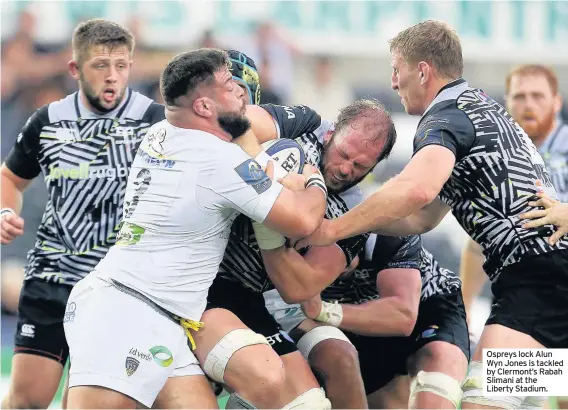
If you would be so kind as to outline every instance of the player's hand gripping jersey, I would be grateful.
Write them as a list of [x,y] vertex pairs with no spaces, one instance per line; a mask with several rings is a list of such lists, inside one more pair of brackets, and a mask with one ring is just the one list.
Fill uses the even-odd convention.
[[[259,292],[263,292],[275,288],[266,272],[250,219],[243,215],[237,218],[233,225],[227,250],[220,267],[220,275],[224,278],[231,280],[238,280],[248,287]],[[261,106],[273,116],[277,129],[279,138],[293,139],[301,145],[305,153],[306,163],[322,169],[324,137],[333,127],[332,123],[322,119],[314,110],[304,106],[297,106],[289,107],[269,104]],[[340,216],[359,204],[364,198],[359,186],[355,186],[339,194],[328,194],[325,218],[332,219]],[[348,265],[362,249],[368,235],[360,235],[354,238],[345,239],[337,243],[345,254]]]

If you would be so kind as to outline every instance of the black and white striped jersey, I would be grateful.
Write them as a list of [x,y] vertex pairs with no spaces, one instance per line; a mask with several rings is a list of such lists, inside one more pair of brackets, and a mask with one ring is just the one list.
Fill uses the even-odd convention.
[[[246,215],[240,215],[233,224],[229,242],[222,262],[220,266],[219,277],[226,279],[240,282],[247,287],[259,292],[264,292],[274,288],[266,272],[250,220]],[[333,129],[333,123],[322,119],[314,110],[304,106],[296,106],[290,107],[268,104],[261,106],[272,115],[277,126],[279,138],[295,139],[303,148],[306,158],[306,162],[321,169],[323,154],[324,138],[327,133]],[[363,193],[357,185],[340,194],[330,194],[327,201],[326,218],[330,219],[339,217],[363,201]],[[368,235],[361,235],[338,243],[346,256],[348,263],[360,252]]]
[[552,183],[556,190],[558,200],[562,202],[568,202],[568,125],[559,121],[557,126],[550,134],[538,149],[544,161],[551,178]]
[[28,254],[28,263],[26,269],[26,280],[33,277],[64,284],[74,284],[92,270],[114,242],[122,216],[124,192],[130,167],[142,138],[150,126],[164,118],[164,107],[137,92],[127,89],[123,102],[114,110],[104,115],[97,115],[87,110],[80,101],[78,92],[38,109],[27,121],[6,161],[6,166],[20,178],[31,179],[43,173],[49,196],[45,211],[37,233],[36,243]]
[[381,271],[389,269],[416,269],[420,271],[422,281],[421,302],[434,295],[453,292],[461,288],[461,281],[454,272],[441,267],[431,254],[422,247],[420,236],[416,235],[401,237],[394,237],[371,234],[366,242],[364,250],[359,255],[359,265],[354,271],[342,276],[320,293],[323,300],[351,304],[360,304],[380,298],[380,290],[377,286],[377,278]]
[[441,145],[451,150],[456,155],[456,162],[452,173],[439,194],[440,199],[452,208],[452,212],[465,231],[483,248],[486,259],[484,269],[492,281],[496,280],[504,267],[520,261],[527,255],[539,255],[558,249],[567,249],[568,241],[564,240],[552,247],[537,229],[523,229],[519,215],[529,209],[527,198],[536,193],[536,180],[543,181],[545,189],[550,195],[556,195],[551,179],[541,156],[526,134],[501,105],[480,90],[471,88],[462,78],[444,87],[421,118],[414,141],[414,153],[431,144]]

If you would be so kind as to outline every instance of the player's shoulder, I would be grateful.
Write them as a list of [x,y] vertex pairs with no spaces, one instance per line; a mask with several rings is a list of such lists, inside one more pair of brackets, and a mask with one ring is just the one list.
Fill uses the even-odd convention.
[[288,120],[296,119],[299,116],[306,116],[322,118],[315,110],[310,107],[301,104],[289,105],[267,104],[261,104],[260,106],[266,110],[272,113],[273,112],[283,113]]
[[290,106],[270,104],[265,104],[260,106],[267,111],[273,118],[277,126],[279,138],[296,138],[303,134],[314,132],[322,124],[322,118],[316,111],[309,107],[304,105],[290,105]]
[[163,120],[165,117],[165,109],[163,105],[157,103],[152,99],[136,91],[131,91],[131,95],[127,103],[128,104],[124,112],[124,117],[134,120],[143,120],[149,122],[154,122]]
[[338,194],[340,198],[344,201],[348,208],[351,209],[355,207],[361,203],[365,198],[364,194],[361,188],[357,184],[344,191]]
[[447,100],[436,103],[431,108],[420,120],[417,132],[419,134],[427,133],[430,130],[446,130],[450,131],[461,130],[472,130],[473,126],[465,113],[459,109],[455,100]]
[[426,126],[429,124],[447,127],[465,125],[469,121],[458,105],[458,101],[473,90],[464,79],[459,79],[448,84],[441,89],[430,105],[426,110],[419,123],[419,128]]
[[568,123],[561,123],[559,126],[558,135],[557,139],[561,140],[564,144],[565,147],[568,146]]
[[54,123],[62,121],[74,121],[78,119],[77,115],[76,104],[76,100],[78,97],[78,93],[74,92],[59,100],[50,103],[41,108],[46,110],[47,114],[49,123]]

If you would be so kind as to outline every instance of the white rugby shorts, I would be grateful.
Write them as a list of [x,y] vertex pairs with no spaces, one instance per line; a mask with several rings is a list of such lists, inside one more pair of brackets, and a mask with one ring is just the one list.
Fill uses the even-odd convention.
[[182,327],[148,304],[136,297],[121,291],[99,273],[95,271],[77,283],[70,294],[64,318],[64,329],[70,352],[69,387],[82,386],[100,386],[120,392],[132,398],[150,408],[168,378],[191,375],[204,375],[196,358],[190,349],[187,337]]

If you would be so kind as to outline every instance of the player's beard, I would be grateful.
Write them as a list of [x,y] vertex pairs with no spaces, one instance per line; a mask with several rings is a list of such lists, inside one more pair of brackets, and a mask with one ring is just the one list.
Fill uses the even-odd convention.
[[326,165],[327,159],[328,149],[333,140],[333,136],[329,142],[324,145],[323,150],[323,155],[320,164],[319,168],[321,171],[324,178],[328,192],[332,194],[339,194],[346,191],[361,182],[372,170],[372,169],[360,177],[353,180],[347,181],[337,181],[334,177],[331,172]]
[[[519,124],[530,138],[534,142],[542,142],[549,134],[552,130],[556,115],[553,109],[550,109],[550,111],[542,117],[538,118],[535,114],[531,113],[524,113],[519,120]],[[526,121],[522,119],[527,116],[534,118],[534,121]]]
[[245,134],[250,128],[251,124],[247,117],[240,113],[233,113],[225,112],[223,113],[219,113],[218,118],[218,122],[221,128],[226,132],[231,135],[233,139],[237,138]]
[[81,89],[87,100],[94,110],[100,113],[104,114],[113,111],[122,102],[125,93],[125,89],[119,91],[114,103],[111,107],[106,107],[101,103],[100,98],[101,98],[84,78],[81,73],[79,81]]

